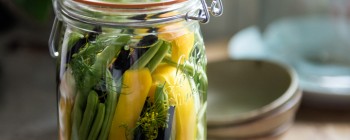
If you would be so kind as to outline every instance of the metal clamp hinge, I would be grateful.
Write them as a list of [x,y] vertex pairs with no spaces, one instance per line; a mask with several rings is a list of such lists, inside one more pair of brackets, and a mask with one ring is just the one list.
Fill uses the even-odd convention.
[[206,3],[205,0],[200,0],[203,8],[199,9],[197,16],[193,16],[188,13],[186,15],[186,20],[197,20],[204,24],[209,22],[210,18],[210,16],[209,12],[214,16],[216,17],[221,16],[223,12],[223,8],[222,1],[220,0],[213,0],[209,8]]

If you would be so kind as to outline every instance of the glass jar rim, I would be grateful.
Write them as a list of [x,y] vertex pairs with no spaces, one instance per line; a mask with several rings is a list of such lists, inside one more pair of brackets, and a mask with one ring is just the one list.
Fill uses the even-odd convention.
[[[163,24],[171,22],[176,22],[184,20],[189,21],[186,17],[189,15],[197,15],[202,6],[199,4],[200,0],[170,0],[165,2],[152,2],[146,5],[141,3],[119,3],[107,2],[107,6],[105,2],[101,5],[101,2],[94,0],[55,0],[54,4],[56,15],[60,19],[68,21],[77,21],[88,24],[93,24],[105,26],[131,26],[135,27],[152,26],[155,24]],[[83,3],[80,1],[91,2],[98,2],[97,5],[94,3]],[[133,8],[131,7],[140,6],[142,4],[142,7]],[[123,6],[121,7],[113,7],[114,6]],[[109,5],[112,4],[112,7]]]
[[[120,26],[129,25],[140,26],[139,24],[147,25],[152,24],[172,22],[183,20],[189,21],[194,20],[198,21],[201,23],[208,23],[210,18],[210,13],[214,16],[220,16],[223,12],[223,8],[221,0],[213,0],[209,8],[204,0],[169,0],[161,2],[152,2],[148,3],[138,2],[131,2],[127,3],[117,2],[108,2],[93,0],[54,0],[53,4],[55,9],[56,17],[60,16],[57,18],[62,19],[61,16],[65,16],[74,20],[85,22],[89,24],[98,24],[112,26]],[[113,19],[120,19],[117,21],[113,21]]]
[[114,8],[132,9],[146,8],[149,7],[166,6],[170,5],[185,2],[190,0],[171,0],[159,2],[150,2],[146,3],[138,2],[129,3],[115,2],[102,1],[92,0],[72,0],[83,4],[85,4],[93,6],[100,6]]

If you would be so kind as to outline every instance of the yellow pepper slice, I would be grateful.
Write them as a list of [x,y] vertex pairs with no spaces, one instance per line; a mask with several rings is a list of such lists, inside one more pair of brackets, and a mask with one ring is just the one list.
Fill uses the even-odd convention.
[[187,28],[183,22],[178,22],[176,23],[170,24],[159,28],[159,36],[160,38],[168,41],[171,42],[172,48],[172,53],[171,55],[172,61],[183,64],[185,62],[184,61],[188,60],[191,51],[192,51],[194,44],[194,40],[195,36],[193,32],[192,32],[188,29]]
[[179,70],[172,66],[167,64],[160,64],[153,73],[152,78],[154,82],[153,86],[160,84],[164,84],[165,82],[164,89],[167,94],[168,94],[170,105],[175,106],[175,124],[176,140],[191,140],[195,139],[196,133],[196,113],[194,103],[194,99],[192,93],[191,87],[187,78],[186,75]]
[[136,126],[136,122],[140,115],[148,94],[150,88],[152,84],[152,79],[151,74],[148,68],[141,68],[143,69],[132,70],[128,70],[124,73],[123,80],[123,85],[116,108],[109,136],[109,140],[131,140],[133,137],[132,131]]
[[194,34],[193,32],[189,32],[189,33],[183,35],[177,38],[171,42],[172,48],[172,52],[171,57],[172,61],[182,64],[189,59],[190,54],[194,46]]
[[178,37],[183,35],[189,32],[185,25],[188,25],[183,23],[185,22],[177,22],[175,23],[159,26],[158,29],[159,27],[158,33],[159,31],[158,37],[162,39],[170,42],[177,38]]

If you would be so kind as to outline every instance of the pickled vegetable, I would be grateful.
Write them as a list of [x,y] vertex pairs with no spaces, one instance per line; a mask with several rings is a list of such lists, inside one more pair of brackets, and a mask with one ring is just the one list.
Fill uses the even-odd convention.
[[139,118],[149,90],[151,86],[152,80],[150,72],[147,68],[144,68],[139,70],[129,70],[124,73],[123,80],[123,86],[121,90],[121,94],[119,95],[119,99],[114,116],[109,136],[109,140],[117,140],[115,139],[123,140],[132,139],[133,133],[132,135],[133,128],[135,128],[138,117]]
[[195,139],[196,129],[196,115],[194,107],[194,100],[189,82],[186,76],[182,72],[177,70],[176,67],[166,64],[162,64],[156,69],[153,75],[153,78],[156,83],[165,83],[164,87],[165,92],[168,94],[170,105],[176,106],[175,113],[176,140]]
[[189,59],[190,53],[194,47],[194,33],[188,33],[176,38],[172,41],[172,53],[171,55],[172,61],[177,62],[181,64],[182,64]]
[[[60,139],[67,140],[164,140],[186,140],[205,139],[204,132],[198,132],[205,130],[205,116],[203,116],[203,109],[205,113],[207,79],[205,75],[205,66],[206,62],[203,43],[199,33],[181,23],[176,23],[169,25],[158,26],[148,29],[135,29],[119,30],[107,29],[98,26],[92,29],[95,32],[88,32],[77,29],[73,30],[69,29],[67,36],[68,41],[63,41],[63,47],[67,49],[66,55],[61,55],[60,66],[64,68],[62,74],[59,91],[61,97],[59,102],[60,124]],[[151,30],[159,30],[159,34],[147,33]]]

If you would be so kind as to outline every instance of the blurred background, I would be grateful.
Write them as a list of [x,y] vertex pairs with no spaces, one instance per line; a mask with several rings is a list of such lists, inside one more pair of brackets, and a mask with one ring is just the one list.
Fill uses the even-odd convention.
[[[350,59],[349,55],[350,51],[350,21],[350,1],[346,0],[223,0],[224,8],[223,16],[216,18],[212,17],[210,23],[202,26],[202,31],[206,43],[209,63],[227,58],[240,59],[259,59],[278,60],[294,67],[301,76],[302,87],[308,89],[296,118],[296,124],[280,139],[291,140],[296,139],[295,135],[299,135],[298,140],[307,140],[311,139],[324,140],[350,140],[350,113],[345,109],[350,109],[349,75]],[[55,60],[50,57],[47,44],[54,16],[51,0],[1,0],[0,5],[0,113],[0,140],[44,140],[57,138],[57,117],[55,77]]]

